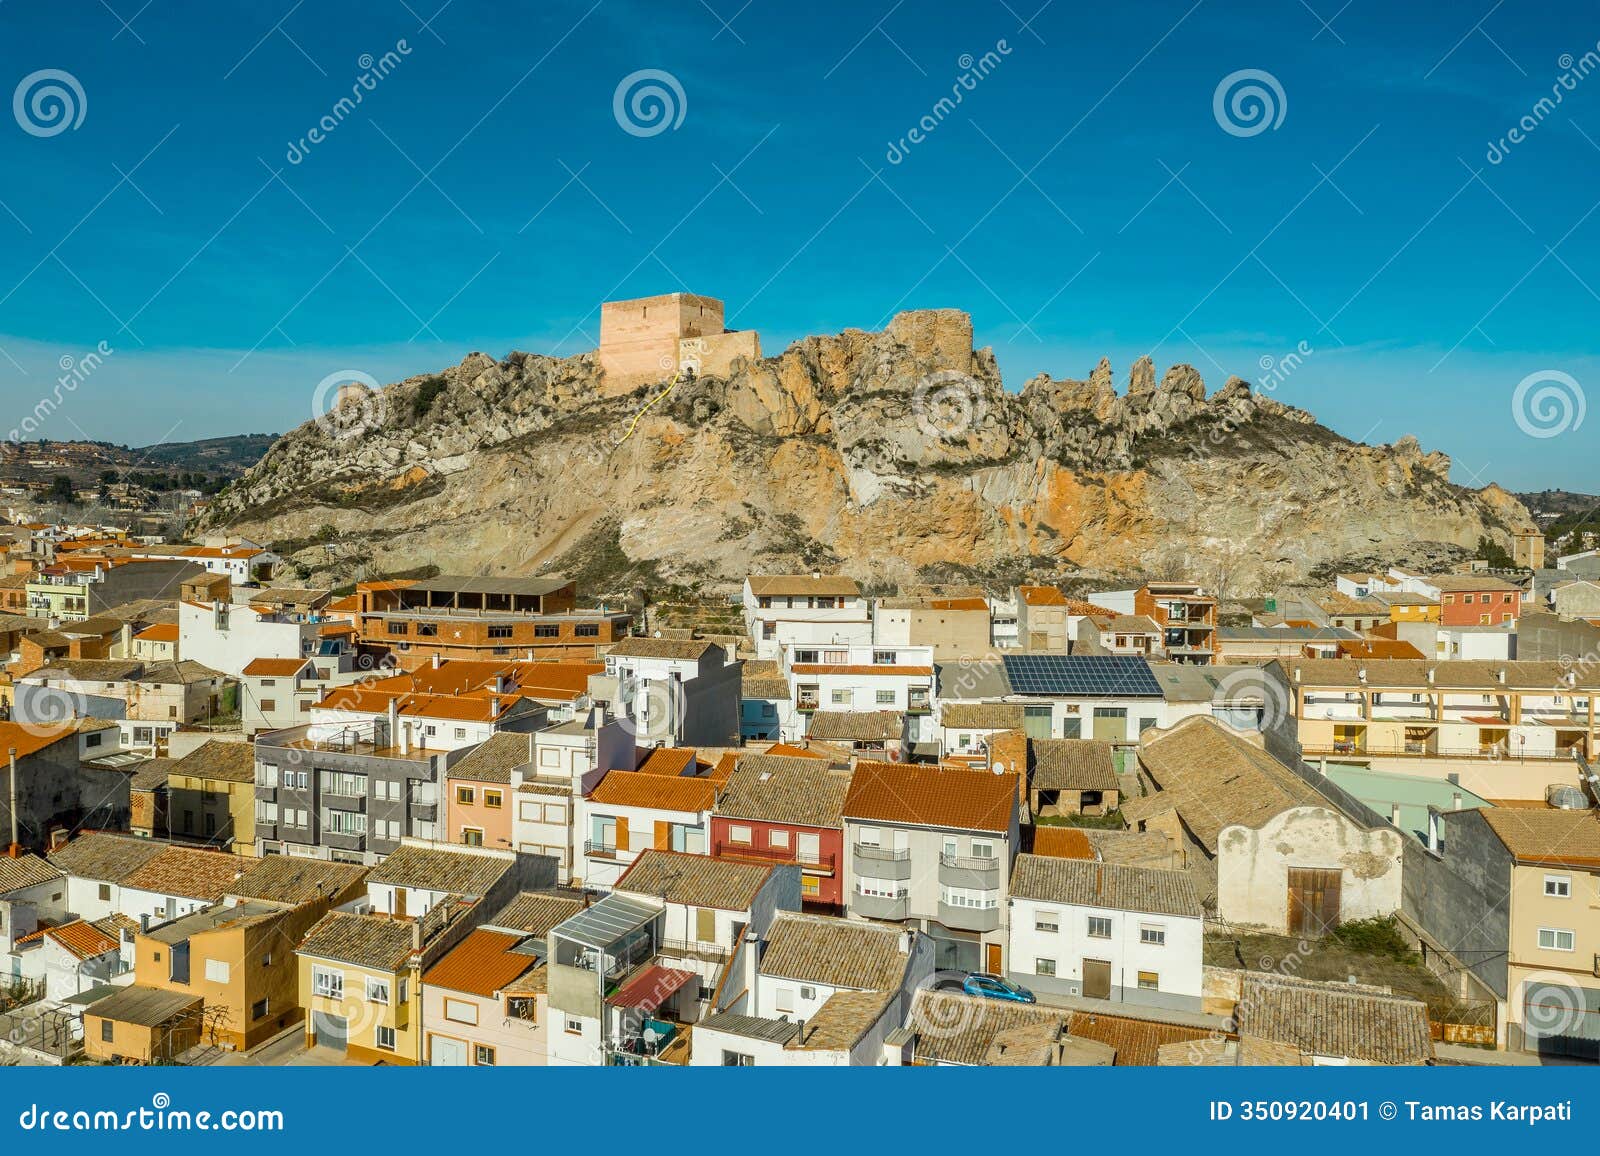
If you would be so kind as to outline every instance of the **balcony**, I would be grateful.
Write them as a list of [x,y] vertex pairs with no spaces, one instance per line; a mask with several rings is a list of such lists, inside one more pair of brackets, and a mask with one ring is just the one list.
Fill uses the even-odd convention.
[[321,833],[320,840],[321,844],[331,849],[351,851],[365,851],[366,835],[331,831],[324,829]]
[[964,906],[954,906],[941,901],[938,905],[938,921],[950,929],[983,932],[997,929],[1000,922],[1000,911],[998,906],[989,908],[979,908]]
[[849,906],[852,913],[867,918],[900,921],[909,917],[909,895],[903,894],[893,897],[867,895],[857,891],[850,896]]
[[982,890],[997,890],[1000,884],[1000,861],[995,858],[981,858],[941,854],[938,875],[941,885]]
[[367,799],[365,795],[348,795],[332,790],[324,789],[321,794],[321,802],[326,806],[336,810],[357,813],[365,813],[367,809]]
[[906,713],[912,715],[924,715],[932,713],[932,704],[927,698],[912,696],[908,701]]
[[255,799],[263,801],[272,802],[277,800],[277,792],[278,788],[275,786],[265,786],[258,783],[255,787]]
[[873,878],[899,881],[911,879],[912,863],[909,848],[887,848],[857,843],[853,847],[853,866],[856,874]]
[[832,875],[836,868],[836,856],[831,853],[820,853],[808,859],[789,849],[768,847],[760,848],[747,844],[716,840],[711,853],[716,856],[742,858],[774,863],[798,863],[806,872]]
[[584,841],[583,852],[586,856],[604,858],[617,858],[617,847],[615,843],[591,841]]

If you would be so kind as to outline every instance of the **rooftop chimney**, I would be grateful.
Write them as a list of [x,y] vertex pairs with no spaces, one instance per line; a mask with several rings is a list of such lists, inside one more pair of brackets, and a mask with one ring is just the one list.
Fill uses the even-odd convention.
[[1392,803],[1390,810],[1390,820],[1392,825],[1398,828],[1401,822],[1401,809],[1399,803]]

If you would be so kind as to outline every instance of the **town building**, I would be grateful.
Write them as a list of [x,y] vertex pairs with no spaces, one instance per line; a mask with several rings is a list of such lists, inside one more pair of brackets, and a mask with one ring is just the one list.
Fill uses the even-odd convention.
[[813,572],[809,575],[751,575],[745,581],[742,597],[744,620],[758,659],[775,660],[783,648],[844,648],[869,645],[873,642],[873,621],[871,607],[855,579]]

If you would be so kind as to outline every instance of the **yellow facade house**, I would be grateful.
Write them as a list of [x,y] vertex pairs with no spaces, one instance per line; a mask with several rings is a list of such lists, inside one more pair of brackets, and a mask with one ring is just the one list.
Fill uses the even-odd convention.
[[255,856],[254,748],[252,743],[210,740],[167,767],[167,820],[172,838],[200,840],[211,846],[228,849],[245,856]]
[[417,920],[381,914],[327,913],[310,931],[298,948],[300,1001],[305,1016],[306,1046],[333,1049],[358,1062],[415,1065],[423,1062],[422,973],[472,930],[467,915],[475,905],[462,900],[446,900]]

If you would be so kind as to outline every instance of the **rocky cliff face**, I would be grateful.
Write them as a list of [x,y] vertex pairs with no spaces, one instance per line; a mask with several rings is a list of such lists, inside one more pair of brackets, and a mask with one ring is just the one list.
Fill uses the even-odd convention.
[[337,581],[434,564],[447,572],[510,574],[560,568],[598,594],[667,580],[733,586],[748,572],[828,567],[883,584],[933,578],[1008,581],[1024,575],[1186,575],[1241,595],[1303,577],[1318,565],[1354,556],[1408,557],[1421,542],[1468,547],[1532,525],[1525,508],[1497,486],[1474,492],[1448,483],[1449,460],[1406,437],[1389,446],[1358,446],[1233,377],[1210,397],[1192,366],[1172,366],[1159,380],[1149,358],[1137,362],[1120,394],[1105,360],[1083,381],[1035,377],[1017,393],[1004,392],[991,350],[973,351],[970,318],[955,310],[902,313],[881,334],[856,330],[799,341],[775,358],[736,363],[729,376],[649,385],[621,398],[601,398],[593,356],[558,359],[516,352],[501,362],[479,353],[440,373],[397,383],[287,434],[213,505],[207,525],[281,544],[308,578]]

